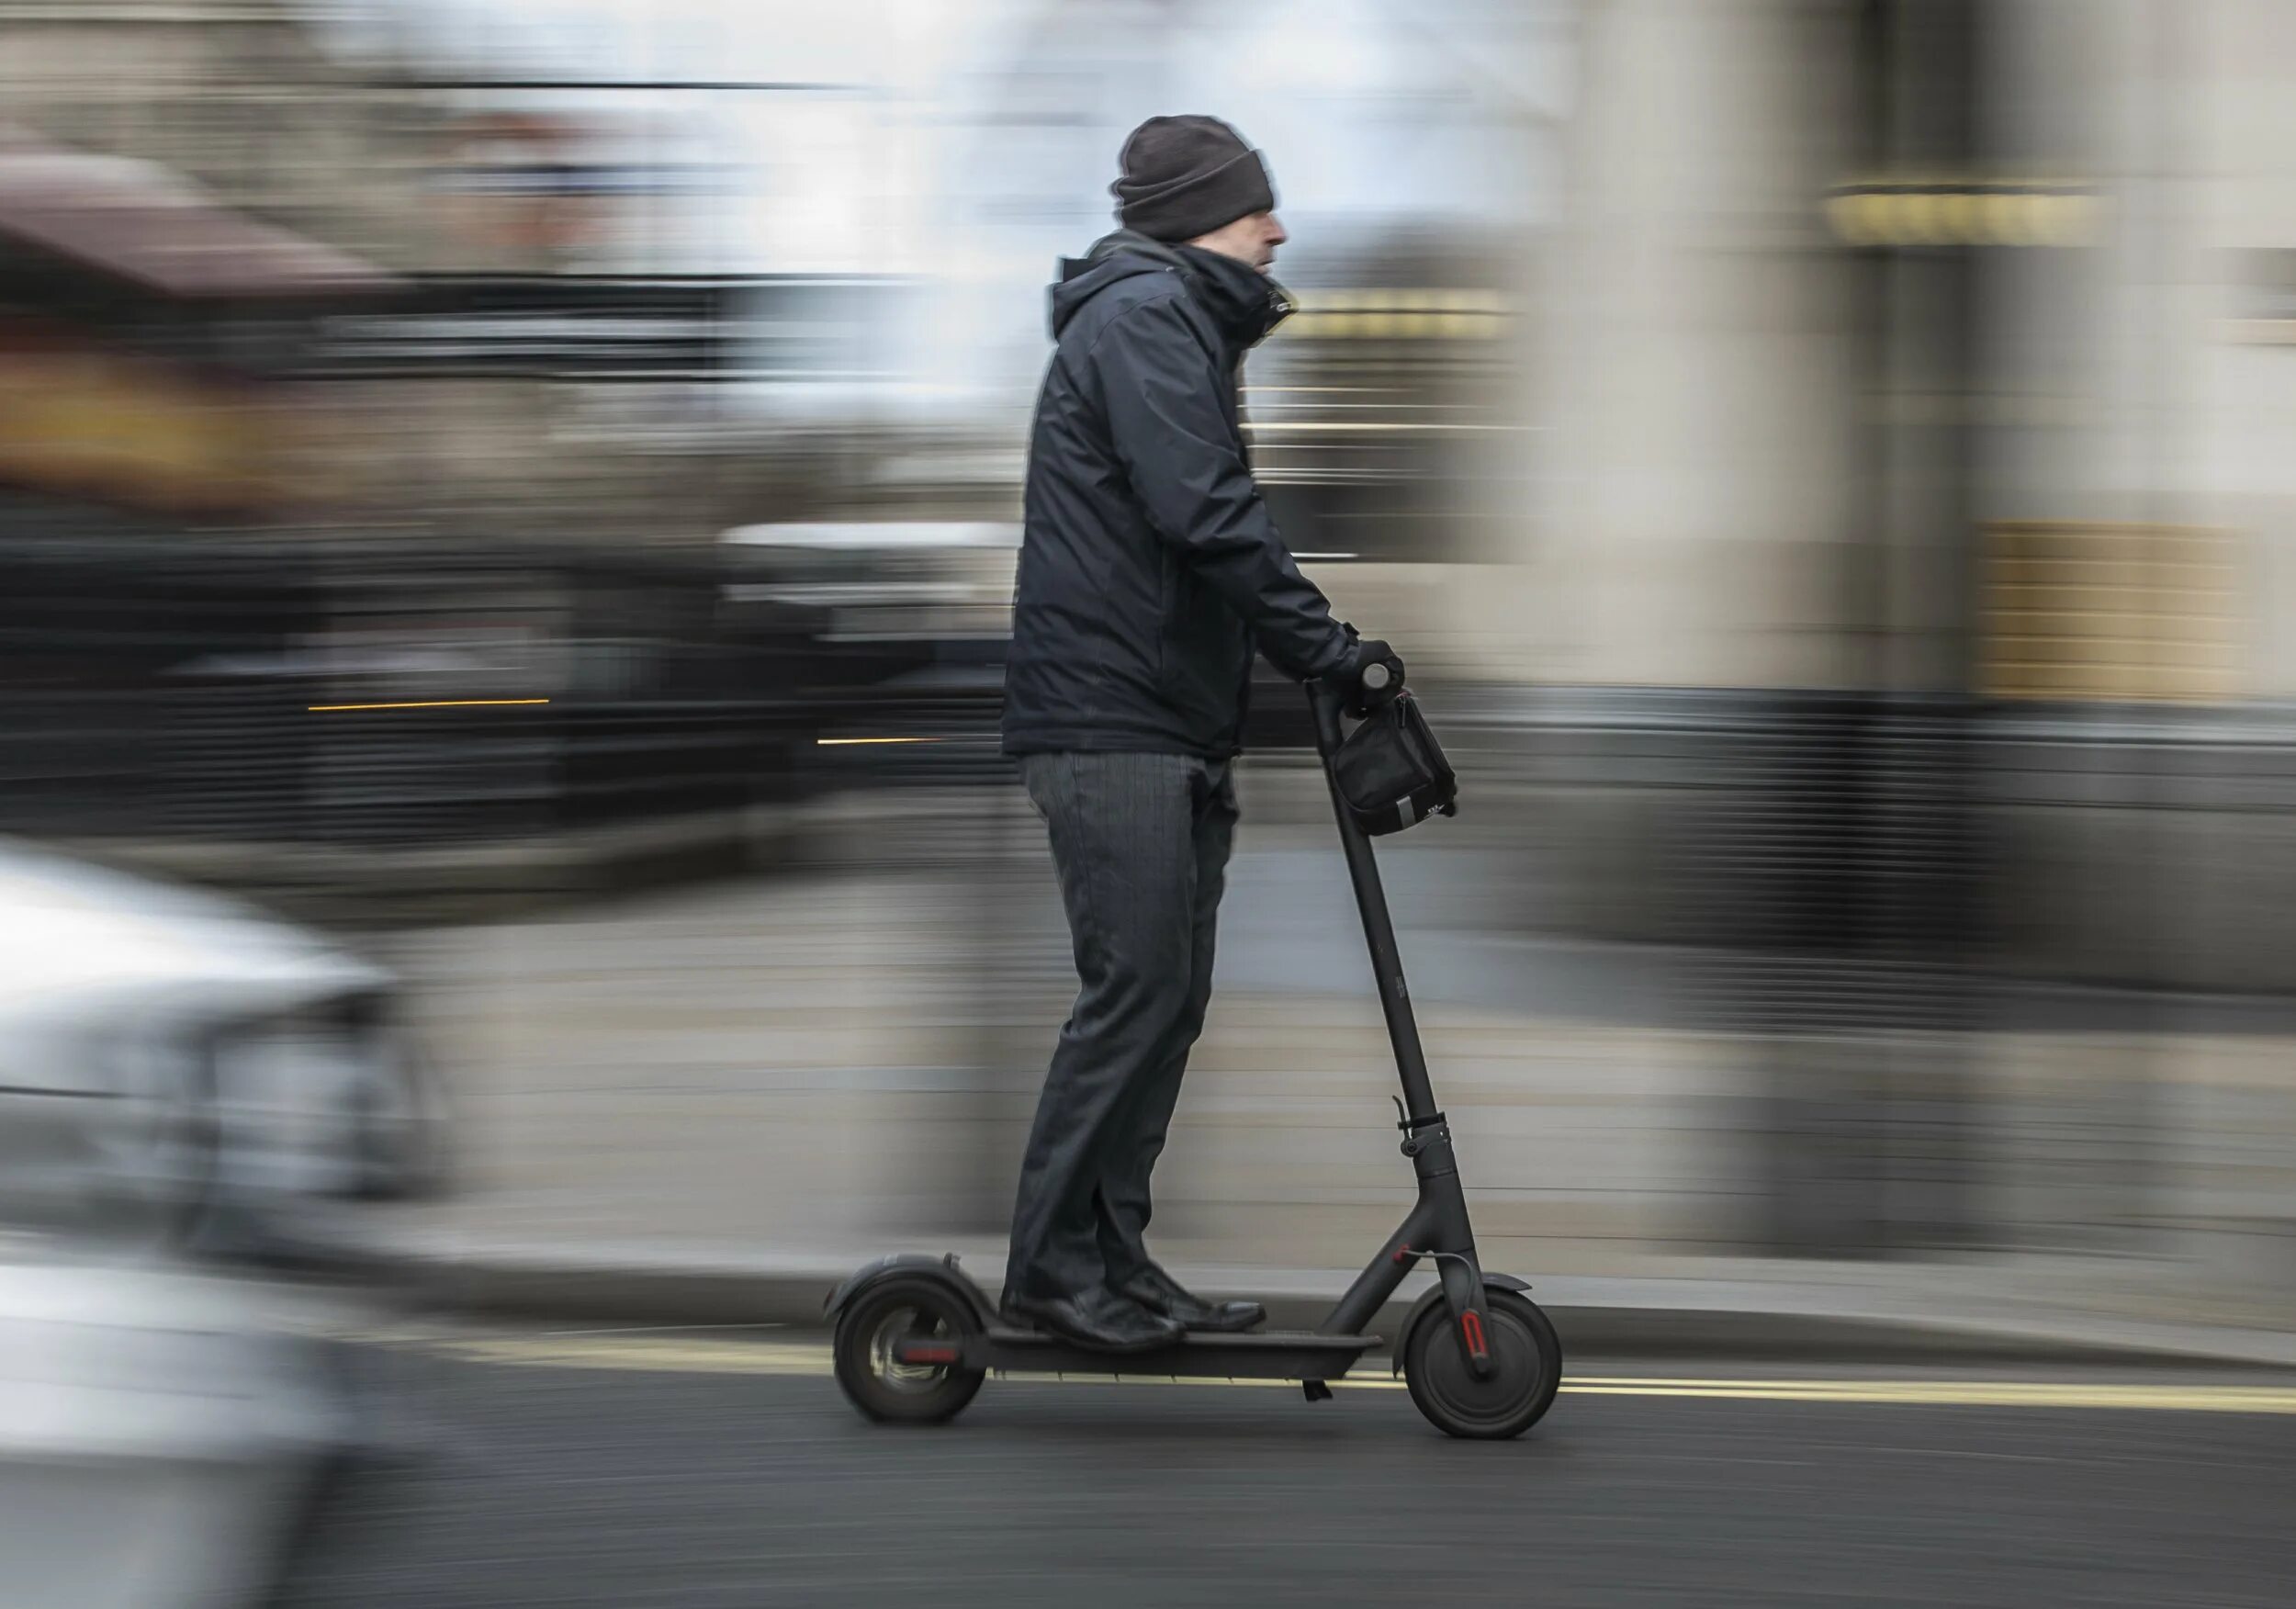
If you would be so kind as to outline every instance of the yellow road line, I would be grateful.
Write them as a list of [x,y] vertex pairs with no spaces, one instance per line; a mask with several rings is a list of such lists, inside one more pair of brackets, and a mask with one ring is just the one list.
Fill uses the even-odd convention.
[[824,1347],[772,1343],[583,1339],[542,1337],[491,1338],[421,1343],[422,1349],[469,1361],[547,1367],[612,1369],[659,1372],[827,1376],[831,1371],[830,1353]]
[[1713,1399],[1841,1403],[2250,1412],[2296,1414],[2296,1388],[2072,1382],[1919,1380],[1717,1380],[1677,1381],[1660,1378],[1567,1380],[1564,1390],[1588,1395],[1664,1396]]
[[[2296,1387],[1930,1379],[1779,1379],[1641,1376],[1567,1377],[1561,1390],[1577,1395],[1862,1404],[2166,1411],[2296,1415]],[[788,1343],[542,1335],[418,1341],[422,1349],[468,1361],[523,1367],[728,1375],[824,1377],[832,1373],[829,1353],[819,1345]],[[1027,1372],[1002,1378],[1101,1384],[1297,1388],[1297,1381],[1145,1375],[1070,1375]],[[1401,1390],[1404,1382],[1378,1372],[1331,1381],[1335,1390]]]
[[362,711],[548,705],[551,700],[545,697],[528,698],[435,700],[342,703],[307,706],[307,713],[334,713]]

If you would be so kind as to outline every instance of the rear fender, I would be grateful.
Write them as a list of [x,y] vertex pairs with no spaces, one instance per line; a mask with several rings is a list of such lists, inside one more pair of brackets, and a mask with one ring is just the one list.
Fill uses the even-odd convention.
[[910,1253],[891,1255],[866,1265],[841,1282],[825,1302],[825,1314],[833,1323],[848,1305],[861,1293],[883,1279],[901,1277],[930,1279],[943,1284],[967,1304],[984,1330],[994,1317],[984,1293],[959,1267],[956,1254],[938,1255]]

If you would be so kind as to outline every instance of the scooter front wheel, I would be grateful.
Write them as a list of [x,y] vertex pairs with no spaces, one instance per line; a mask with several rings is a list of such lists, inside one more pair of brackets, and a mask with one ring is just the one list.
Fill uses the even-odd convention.
[[960,1297],[938,1280],[896,1277],[880,1282],[858,1295],[840,1315],[833,1336],[835,1377],[850,1401],[867,1417],[881,1422],[921,1424],[944,1423],[961,1412],[979,1390],[985,1375],[951,1362],[905,1360],[896,1347],[907,1342],[910,1354],[920,1349],[916,1344],[944,1342],[953,1356],[975,1322]]
[[1511,1291],[1485,1288],[1491,1368],[1488,1378],[1478,1379],[1471,1370],[1458,1329],[1442,1305],[1430,1309],[1405,1339],[1403,1367],[1412,1399],[1427,1420],[1449,1435],[1469,1439],[1507,1439],[1520,1435],[1548,1412],[1559,1388],[1562,1366],[1561,1344],[1547,1316],[1530,1300]]

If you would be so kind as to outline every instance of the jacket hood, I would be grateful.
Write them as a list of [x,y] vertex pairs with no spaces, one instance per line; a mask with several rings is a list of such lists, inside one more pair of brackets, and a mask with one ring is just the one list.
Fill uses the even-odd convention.
[[1166,243],[1121,230],[1097,242],[1085,257],[1061,259],[1059,279],[1050,288],[1050,328],[1054,340],[1086,302],[1109,286],[1136,276],[1170,270],[1178,272],[1223,332],[1239,347],[1248,347],[1262,339],[1293,309],[1289,296],[1276,282],[1243,263],[1196,247]]
[[1142,275],[1187,268],[1176,248],[1129,231],[1119,231],[1097,241],[1083,258],[1062,258],[1058,280],[1050,287],[1050,329],[1054,340],[1086,302],[1109,286]]

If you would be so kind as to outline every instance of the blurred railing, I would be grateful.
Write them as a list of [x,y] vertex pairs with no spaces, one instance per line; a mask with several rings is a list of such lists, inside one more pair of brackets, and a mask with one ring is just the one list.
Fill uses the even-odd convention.
[[933,649],[825,644],[818,613],[790,604],[730,603],[715,565],[495,548],[480,557],[412,545],[221,545],[186,540],[180,545],[18,544],[1,553],[0,830],[48,836],[350,846],[469,844],[790,803],[825,782],[816,739],[825,729],[907,727],[904,711],[947,703],[945,691],[901,689]]

